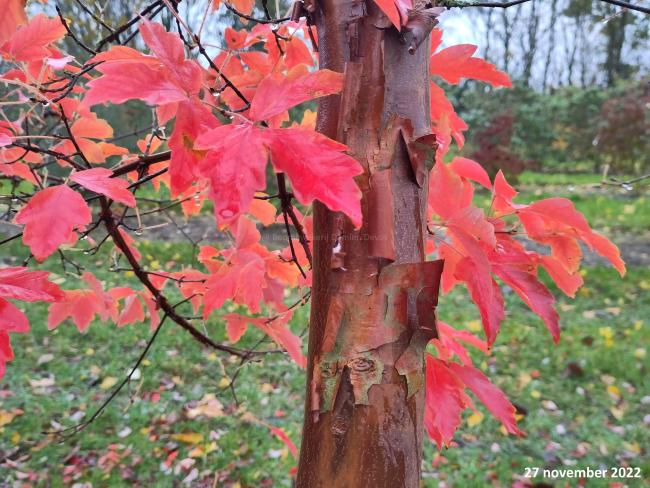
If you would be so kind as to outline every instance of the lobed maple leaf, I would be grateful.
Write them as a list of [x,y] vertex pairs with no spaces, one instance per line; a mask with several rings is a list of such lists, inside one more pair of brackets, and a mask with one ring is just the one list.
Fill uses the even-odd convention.
[[231,222],[248,208],[255,192],[265,188],[265,168],[269,154],[275,170],[285,172],[289,176],[295,196],[303,205],[318,199],[332,210],[345,212],[357,227],[361,224],[360,193],[353,178],[362,172],[361,166],[351,157],[344,154],[345,146],[313,131],[298,128],[264,129],[245,123],[218,127],[198,137],[196,147],[210,151],[200,165],[204,176],[210,179],[215,202],[215,214],[219,222]]
[[234,333],[241,334],[245,333],[246,324],[250,324],[260,329],[279,345],[287,350],[288,355],[302,368],[305,368],[307,361],[301,350],[301,338],[293,333],[288,327],[288,323],[292,315],[290,310],[272,319],[268,319],[261,317],[249,317],[236,314],[228,314],[223,317],[226,320],[228,329]]
[[213,310],[219,309],[227,299],[247,306],[252,313],[260,312],[260,305],[263,300],[268,304],[274,304],[279,309],[284,308],[282,290],[285,284],[295,285],[299,271],[292,263],[282,260],[279,252],[271,252],[259,243],[260,234],[252,220],[242,217],[237,222],[234,248],[221,251],[208,246],[201,247],[199,260],[212,272],[205,284],[204,308],[203,314],[206,319]]
[[294,70],[285,76],[280,73],[271,73],[262,80],[258,86],[251,104],[249,116],[252,121],[260,121],[268,119],[285,111],[299,104],[312,99],[340,92],[343,86],[343,74],[324,69],[310,73],[306,73],[302,70]]
[[[431,33],[431,53],[429,69],[431,75],[440,77],[452,84],[458,84],[462,78],[472,79],[485,82],[495,87],[511,87],[512,84],[507,74],[499,70],[493,65],[479,58],[472,57],[476,50],[476,46],[467,44],[449,47],[436,52],[442,41],[442,30],[434,28]],[[444,141],[453,138],[461,149],[464,144],[464,137],[463,132],[467,129],[467,125],[457,114],[441,87],[431,81],[430,88],[430,110],[431,118],[434,124],[434,132]],[[442,161],[442,157],[449,151],[449,143],[440,144],[436,156],[438,161]]]
[[515,409],[502,391],[497,387],[479,370],[470,365],[462,365],[437,359],[427,353],[426,363],[425,417],[424,424],[428,434],[436,443],[439,449],[449,445],[460,422],[460,414],[467,408],[474,408],[471,400],[465,392],[466,387],[484,404],[493,416],[500,420],[509,434],[522,435],[516,424]]
[[[176,117],[173,130],[168,143],[172,152],[169,167],[171,190],[173,195],[177,196],[191,188],[202,175],[199,166],[206,154],[205,152],[194,148],[195,141],[199,135],[220,125],[217,118],[197,100],[179,102],[176,111]],[[214,205],[219,205],[217,200]]]
[[25,333],[29,331],[29,323],[25,314],[8,300],[17,300],[29,302],[43,301],[50,302],[61,300],[63,296],[62,292],[57,285],[50,282],[48,278],[49,273],[45,271],[31,271],[24,267],[6,267],[0,269],[0,379],[4,374],[7,362],[13,359],[13,351],[11,347],[9,333]]
[[[98,118],[95,113],[89,112],[79,117],[71,126],[70,131],[85,158],[92,163],[100,163],[105,162],[107,157],[129,153],[127,149],[105,141],[96,142],[95,139],[105,139],[113,137],[113,128],[103,119]],[[77,147],[71,140],[67,139],[53,147],[53,149],[64,154],[71,155],[77,153]],[[68,163],[63,160],[58,160],[62,164],[67,165]]]
[[447,362],[456,354],[463,365],[473,365],[472,360],[464,344],[470,345],[478,349],[486,355],[489,351],[487,343],[465,330],[457,330],[446,323],[441,321],[437,321],[438,337],[432,340],[440,359]]
[[134,207],[136,204],[135,196],[128,190],[129,185],[127,181],[117,178],[112,178],[113,172],[105,168],[95,168],[73,173],[70,177],[71,180],[94,192],[108,197],[129,207]]
[[478,46],[467,44],[455,45],[436,52],[442,41],[442,30],[434,28],[431,33],[431,52],[429,68],[430,74],[439,76],[451,84],[458,84],[462,78],[472,79],[485,82],[495,87],[511,87],[512,83],[506,73],[498,70],[494,65],[482,59],[472,57]]
[[66,319],[71,318],[79,332],[85,332],[95,316],[99,316],[104,321],[111,317],[116,321],[117,315],[116,305],[112,296],[104,291],[102,286],[95,276],[88,272],[84,272],[81,278],[91,287],[82,289],[62,291],[63,296],[55,303],[51,304],[48,310],[48,329],[55,329]]
[[[25,62],[36,61],[40,61],[54,53],[47,47],[51,44],[59,40],[65,35],[66,31],[59,19],[49,18],[44,14],[41,13],[31,18],[27,24],[21,25],[5,43],[0,48],[0,52],[6,58]],[[14,11],[17,6],[9,6],[10,10]],[[3,11],[3,17],[7,14]]]
[[[66,185],[56,185],[38,191],[15,216],[16,223],[24,225],[23,241],[30,249],[35,258],[39,261],[43,261],[56,250],[62,243],[73,244],[78,240],[74,229],[82,230],[90,222],[92,217],[88,205],[79,194]],[[51,224],[56,221],[56,225]]]
[[4,11],[2,16],[0,16],[0,46],[10,39],[19,26],[27,23],[27,16],[25,10],[26,0],[6,0],[3,5]]
[[139,29],[143,38],[153,55],[144,55],[134,49],[124,46],[116,46],[91,58],[88,63],[100,63],[95,68],[103,75],[89,82],[84,102],[88,106],[106,102],[121,103],[133,99],[140,99],[151,105],[159,105],[182,101],[197,96],[202,84],[202,69],[194,60],[185,60],[183,44],[179,36],[166,31],[162,25],[143,19]]

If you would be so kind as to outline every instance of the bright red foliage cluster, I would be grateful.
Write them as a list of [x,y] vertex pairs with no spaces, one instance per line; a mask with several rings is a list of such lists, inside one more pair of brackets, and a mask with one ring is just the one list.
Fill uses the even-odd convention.
[[[27,22],[19,2],[10,1],[9,13],[0,20],[0,55],[12,66],[0,79],[13,88],[10,97],[24,101],[31,97],[47,106],[69,126],[69,136],[52,144],[25,135],[23,122],[31,117],[26,110],[12,122],[0,121],[0,174],[32,183],[36,192],[19,209],[14,220],[23,229],[22,240],[39,263],[59,250],[82,245],[76,241],[99,218],[139,206],[134,191],[143,175],[157,175],[146,183],[167,185],[187,216],[197,213],[205,197],[212,201],[218,226],[231,234],[233,246],[222,248],[203,246],[198,257],[201,267],[156,272],[148,276],[149,285],[139,290],[119,286],[108,290],[89,272],[84,273],[85,289],[63,290],[48,281],[46,272],[15,268],[0,268],[0,377],[13,355],[7,334],[28,331],[27,317],[9,300],[50,302],[48,326],[52,329],[70,318],[82,333],[96,317],[121,327],[149,319],[152,329],[159,325],[159,295],[165,287],[175,287],[205,320],[231,302],[250,312],[221,314],[230,342],[235,344],[251,325],[262,330],[304,368],[301,340],[288,326],[292,311],[285,303],[285,287],[309,286],[310,281],[293,262],[290,248],[273,252],[261,243],[258,226],[276,223],[276,208],[260,193],[266,189],[267,166],[289,178],[293,194],[302,205],[318,200],[333,210],[344,212],[357,226],[361,225],[360,193],[353,179],[362,169],[341,144],[315,132],[307,120],[300,126],[290,123],[288,110],[306,101],[341,91],[343,75],[326,70],[314,71],[314,57],[302,39],[307,37],[304,24],[289,22],[274,33],[268,24],[260,24],[248,31],[225,30],[227,49],[210,61],[210,70],[187,56],[181,37],[144,18],[139,27],[149,55],[121,45],[99,53],[81,64],[54,47],[66,32],[60,21],[40,14]],[[552,198],[526,205],[513,202],[517,194],[500,172],[492,182],[479,163],[460,157],[444,162],[453,139],[462,148],[466,126],[439,86],[431,82],[431,117],[439,148],[430,178],[429,203],[435,233],[430,250],[445,260],[443,292],[463,283],[481,314],[486,341],[442,322],[427,359],[427,431],[440,447],[450,442],[463,410],[474,405],[464,390],[469,389],[513,433],[518,433],[512,404],[472,363],[465,344],[486,352],[496,339],[505,314],[500,282],[512,288],[543,321],[557,342],[561,333],[553,295],[537,277],[541,266],[564,293],[572,297],[583,282],[578,271],[582,255],[580,241],[612,262],[621,275],[626,269],[615,246],[593,230],[568,199]],[[110,142],[114,129],[90,109],[100,103],[120,104],[137,99],[155,108],[159,126],[173,121],[173,131],[166,142],[149,136],[138,143],[140,151],[147,154],[166,144],[172,156],[152,164],[144,174],[127,169],[142,156]],[[485,61],[472,57],[477,47],[465,44],[439,50],[443,32],[433,29],[430,73],[454,84],[467,77],[497,86],[511,86],[507,76]],[[410,1],[376,1],[397,28],[404,24]],[[140,260],[136,242],[122,226],[113,237],[118,251]],[[53,156],[67,176],[46,181],[36,169],[46,155]],[[476,184],[492,192],[490,209],[472,206]],[[519,234],[550,248],[549,255],[527,250]],[[64,98],[56,98],[74,74],[80,78]],[[297,215],[309,239],[311,218]],[[239,1],[236,6],[245,13],[253,8],[251,2]],[[304,252],[296,245],[298,264],[306,264]],[[100,195],[104,206],[98,210],[89,205]]]

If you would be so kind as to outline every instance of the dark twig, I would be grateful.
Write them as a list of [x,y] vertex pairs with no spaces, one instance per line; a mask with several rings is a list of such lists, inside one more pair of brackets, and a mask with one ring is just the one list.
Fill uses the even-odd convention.
[[469,2],[454,0],[444,0],[436,3],[436,6],[439,6],[449,8],[483,7],[494,8],[507,8],[519,5],[533,0],[515,0],[503,2]]
[[146,345],[128,374],[113,390],[109,396],[102,403],[88,419],[78,424],[62,430],[57,431],[43,432],[45,434],[53,434],[62,437],[62,442],[68,439],[83,430],[102,414],[106,408],[124,387],[130,382],[133,375],[144,359],[157,337],[168,316],[164,314],[158,326],[148,341]]
[[650,8],[636,5],[626,1],[616,0],[600,0],[602,2],[622,7],[627,9],[636,11],[641,12],[646,14],[650,14]]
[[292,260],[299,270],[302,276],[307,277],[297,257],[293,243],[292,233],[290,228],[288,215],[292,206],[291,201],[291,195],[287,192],[285,178],[283,173],[277,173],[276,177],[277,177],[278,188],[280,196],[281,208],[291,254],[292,256]]
[[258,23],[263,24],[276,24],[284,22],[291,20],[291,17],[286,17],[274,19],[269,18],[263,19],[256,18],[238,11],[238,10],[227,2],[223,2],[223,5],[229,10],[238,16],[247,20]]
[[75,35],[70,28],[62,13],[58,4],[55,7],[55,8],[62,24],[66,30],[68,35],[73,39],[75,43],[90,54],[95,55],[97,52],[87,46],[79,39]]
[[136,16],[124,24],[114,30],[114,32],[100,40],[100,41],[95,51],[101,51],[104,45],[115,41],[119,41],[119,35],[126,31],[132,26],[138,22],[144,16],[148,14],[156,8],[162,3],[162,0],[157,0],[145,8]]
[[[145,270],[141,267],[121,233],[114,219],[106,198],[101,196],[100,201],[102,208],[102,216],[107,230],[116,246],[126,258],[139,281],[150,291],[160,309],[167,314],[167,316],[188,332],[199,342],[214,349],[240,357],[247,356],[251,352],[215,342],[197,329],[186,319],[175,310],[168,301],[166,297],[154,286]],[[268,352],[258,352],[254,355],[260,355],[268,353]]]

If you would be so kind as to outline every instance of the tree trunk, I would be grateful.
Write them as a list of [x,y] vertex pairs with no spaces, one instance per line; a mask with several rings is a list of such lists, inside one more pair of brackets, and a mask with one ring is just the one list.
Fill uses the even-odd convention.
[[362,192],[363,227],[356,231],[347,218],[318,204],[314,204],[314,263],[304,428],[297,482],[298,487],[419,487],[423,429],[424,397],[424,347],[436,333],[435,317],[441,262],[424,263],[427,175],[434,149],[424,150],[425,144],[431,144],[428,85],[428,36],[412,55],[396,29],[387,27],[386,20],[373,1],[320,0],[312,16],[317,26],[320,66],[345,74],[343,94],[320,100],[317,127],[320,132],[347,145],[349,153],[361,163],[365,172],[356,179]]

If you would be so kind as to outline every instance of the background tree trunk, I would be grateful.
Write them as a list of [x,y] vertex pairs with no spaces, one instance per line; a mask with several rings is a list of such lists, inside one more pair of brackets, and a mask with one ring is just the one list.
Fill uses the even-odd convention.
[[434,309],[436,305],[441,262],[424,263],[427,173],[414,156],[416,138],[430,134],[428,83],[428,37],[412,56],[395,28],[389,28],[373,1],[321,0],[313,16],[318,29],[320,67],[346,73],[343,94],[322,99],[319,109],[317,127],[320,132],[349,146],[349,153],[363,165],[364,173],[356,179],[362,191],[363,227],[356,231],[348,219],[316,203],[314,207],[314,266],[304,427],[297,483],[299,487],[415,487],[419,486],[423,429],[424,396],[423,355],[427,341],[436,334]]

